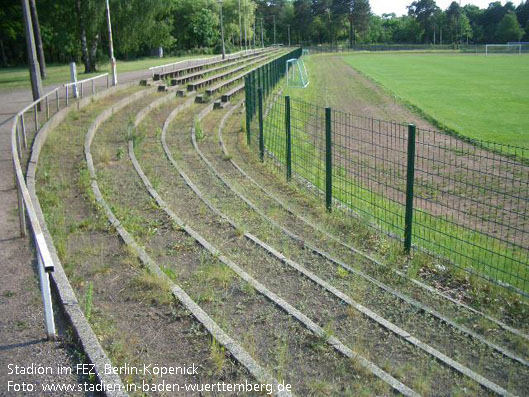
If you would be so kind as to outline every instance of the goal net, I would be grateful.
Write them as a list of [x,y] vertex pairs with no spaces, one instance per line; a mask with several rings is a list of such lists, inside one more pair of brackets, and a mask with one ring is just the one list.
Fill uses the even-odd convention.
[[522,45],[520,44],[487,44],[486,47],[486,55],[499,54],[521,54],[522,52]]
[[309,85],[309,81],[307,71],[304,63],[302,57],[297,59],[290,59],[286,61],[286,67],[287,87],[300,88],[305,88]]

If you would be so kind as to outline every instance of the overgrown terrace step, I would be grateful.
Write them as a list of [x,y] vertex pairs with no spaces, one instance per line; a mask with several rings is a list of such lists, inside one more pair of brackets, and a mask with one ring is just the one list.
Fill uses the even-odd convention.
[[[206,89],[206,94],[210,95],[210,96],[239,81],[243,79],[247,75],[257,69],[258,69],[259,66],[258,66],[251,69],[232,78],[218,84],[212,87]],[[240,91],[238,91],[233,94],[229,96],[232,96],[239,92]],[[245,88],[243,83],[241,90]],[[240,89],[240,86],[236,87]],[[226,99],[229,100],[229,98]]]
[[208,74],[216,72],[247,62],[248,60],[257,59],[266,56],[266,54],[259,54],[253,55],[240,60],[225,62],[227,63],[217,67],[205,69],[201,71],[189,74],[182,75],[177,78],[173,78],[171,81],[171,85],[176,85],[186,83],[189,81],[195,80],[204,76]]
[[[194,67],[189,69],[183,69],[173,72],[167,72],[168,75],[163,78],[165,79],[171,79],[171,84],[175,85],[194,80],[212,72],[228,68],[255,58],[267,56],[267,54],[275,52],[277,50],[267,50],[264,51],[253,53],[242,57],[232,58],[206,65],[208,67]],[[214,66],[219,64],[221,66]]]
[[245,84],[243,83],[233,88],[227,92],[221,95],[221,101],[225,103],[230,101],[232,97],[236,95],[244,90]]
[[[459,328],[453,329],[451,324],[444,324],[444,320],[441,320],[440,328],[446,329],[442,332],[448,334],[453,333],[453,335],[446,341],[447,345],[442,347],[441,350],[450,349],[452,341],[459,340],[459,344],[464,347],[467,343],[467,337],[459,337]],[[496,361],[494,353],[491,349],[484,348],[489,352],[483,352],[481,358],[482,356],[483,361],[491,363]],[[502,364],[498,363],[499,367],[503,368],[508,367],[515,367],[506,356],[501,360]],[[418,324],[419,328],[429,329],[429,323],[427,322],[423,324],[424,316],[417,316]],[[216,149],[218,152],[218,145],[214,144],[210,138],[203,141],[205,145],[212,149],[213,153]],[[242,214],[247,214],[248,212],[240,204],[236,204],[233,198],[225,198],[234,204],[234,208],[239,208]],[[501,383],[501,378],[498,378],[498,373],[491,372],[487,371],[489,376],[491,376],[494,381]],[[334,269],[336,264],[332,263],[327,264],[323,263],[319,267],[323,269]],[[387,300],[387,295],[392,295],[386,293],[386,298],[378,297],[374,297],[369,301],[374,302],[378,301],[383,302]],[[214,184],[210,181],[205,183],[205,189],[210,190]],[[385,315],[390,317],[396,313],[394,309],[390,309],[390,311]],[[523,373],[527,373],[527,368],[519,367],[515,372],[521,371]],[[215,200],[217,201],[223,196],[219,193],[214,193]],[[317,263],[319,259],[311,259],[307,258],[308,263]],[[334,270],[327,274],[327,278],[332,278],[333,276]],[[194,171],[198,169],[198,165],[195,164],[190,168]],[[405,325],[410,323],[410,321],[406,320],[401,323]],[[478,339],[473,342],[479,345],[481,341]],[[227,164],[226,161],[219,161],[218,164]],[[403,309],[408,305],[406,303],[402,302]],[[232,169],[231,165],[224,165],[228,169]],[[423,337],[428,341],[428,333]],[[467,350],[472,348],[465,349],[461,346],[461,350]],[[483,384],[487,384],[487,381],[482,380]],[[218,125],[218,121],[214,123],[214,126]],[[472,375],[476,380],[479,377]],[[415,330],[420,332],[420,329],[414,328]],[[482,346],[480,351],[483,351],[484,346]],[[406,313],[408,309],[405,309],[403,313]],[[261,193],[256,196],[262,197]],[[518,382],[513,379],[514,384]],[[463,369],[462,372],[469,372]],[[199,178],[196,183],[200,183]],[[256,223],[259,225],[262,221]],[[420,313],[425,312],[422,309]],[[245,224],[250,225],[247,221]],[[490,348],[493,346],[486,345]],[[381,310],[383,307],[379,307]],[[520,362],[519,364],[524,365]],[[440,358],[441,356],[436,357]]]
[[[263,61],[260,57],[250,62],[245,63],[241,66],[230,70],[226,72],[209,77],[187,85],[187,91],[194,91],[199,89],[207,85],[211,85],[213,83],[217,81],[225,78],[245,69],[250,66],[254,65]],[[265,57],[266,60],[270,58],[270,55]]]
[[212,61],[206,61],[203,63],[186,67],[179,69],[160,73],[154,74],[153,79],[155,81],[163,79],[172,77],[179,76],[185,73],[190,73],[201,70],[208,67],[220,64],[227,63],[231,62],[238,59],[244,59],[261,53],[265,53],[274,50],[272,49],[266,49],[262,50],[257,50],[251,53],[242,55],[237,57]]
[[[176,236],[183,233],[184,223],[178,222],[180,228],[164,228],[165,234],[163,238],[156,233],[150,237],[140,238],[139,245],[144,245],[149,252],[160,256],[158,263],[169,264],[168,268],[173,271],[186,287],[188,295],[200,301],[201,306],[206,312],[239,340],[251,339],[250,343],[260,363],[275,372],[276,364],[280,367],[287,382],[295,384],[300,395],[310,395],[313,379],[336,387],[336,392],[350,385],[364,387],[375,380],[369,376],[350,376],[364,371],[358,370],[349,358],[343,357],[332,350],[332,346],[326,343],[318,343],[319,339],[271,302],[261,295],[262,288],[255,291],[252,283],[261,288],[253,279],[240,277],[224,266],[218,263],[214,254],[204,255],[204,249],[214,249],[197,234],[194,238],[202,243],[203,249],[188,251],[196,260],[179,263],[173,267],[175,254],[165,249],[158,250],[157,240],[163,248],[164,241],[183,241]],[[124,179],[131,175],[127,170],[127,175],[101,172],[101,177],[106,179],[103,185],[108,189],[114,186],[113,190],[105,195],[112,206],[130,208],[132,214],[138,216],[152,210],[152,214],[161,220],[163,214],[159,208],[153,208],[151,200],[144,189],[137,190],[134,183]],[[151,139],[158,126],[146,121],[148,138],[141,144],[143,161],[165,160],[155,151],[156,141]],[[275,357],[274,351],[278,342],[282,343],[284,353],[288,358],[288,364]],[[115,137],[109,137],[110,141],[100,148],[115,152],[123,142],[116,142]],[[274,327],[262,327],[263,321],[272,321]],[[222,271],[220,283],[212,272]],[[311,347],[315,342],[320,355]],[[129,149],[129,157],[133,155],[134,151]],[[180,267],[189,267],[189,273]],[[347,375],[336,376],[341,371]],[[160,178],[164,179],[165,174],[160,173]],[[188,209],[195,214],[195,208]],[[159,203],[160,208],[164,208],[163,203]],[[222,273],[228,273],[225,279]],[[117,170],[114,164],[111,169]]]
[[[185,197],[180,195],[179,199],[184,200],[194,214],[185,214],[185,221],[197,228],[202,235],[214,244],[223,247],[223,253],[267,285],[274,285],[276,290],[286,301],[295,302],[308,311],[322,322],[326,323],[326,313],[340,319],[340,323],[344,325],[347,316],[343,317],[337,312],[346,309],[336,302],[332,303],[324,293],[316,287],[304,283],[300,275],[284,272],[278,258],[268,257],[258,246],[244,244],[244,248],[240,243],[225,240],[223,236],[229,235],[230,227],[213,225],[206,223],[202,210],[194,210],[204,205],[187,195]],[[189,139],[185,133],[186,127],[182,127],[183,123],[179,120],[177,134],[179,139],[171,144],[178,148],[179,155],[182,159],[179,163],[192,175],[193,183],[199,183],[204,192],[210,191],[208,195],[214,197],[216,201],[222,201],[224,207],[231,202],[233,207],[240,207],[239,217],[248,210],[242,207],[231,198],[218,190],[218,183],[209,177],[204,179],[206,169],[194,160],[193,149],[189,150]],[[409,346],[402,346],[395,336],[382,335],[373,336],[373,340],[387,340],[387,346],[401,346],[412,358],[414,349]],[[414,357],[415,362],[422,361],[421,367],[431,359],[419,351],[418,356]],[[444,371],[443,381],[454,378],[452,373]],[[373,326],[367,323],[357,328],[373,330]],[[281,282],[275,282],[274,276],[281,273]],[[190,115],[184,125],[191,123],[194,118]],[[175,195],[166,190],[168,197],[175,199]],[[288,287],[293,285],[297,286],[295,291]],[[343,329],[352,329],[356,327],[344,326]],[[384,356],[383,351],[379,351],[377,355]],[[179,204],[174,204],[175,208],[179,208]],[[306,301],[311,298],[315,301]],[[211,208],[209,212],[215,212]],[[319,313],[313,313],[313,309]],[[391,356],[390,352],[385,356]],[[296,292],[296,296],[291,295]]]

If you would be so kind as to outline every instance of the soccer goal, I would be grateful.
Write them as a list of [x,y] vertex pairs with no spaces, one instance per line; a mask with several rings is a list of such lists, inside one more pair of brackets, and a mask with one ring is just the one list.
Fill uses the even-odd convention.
[[486,47],[486,55],[499,54],[521,54],[522,52],[522,45],[520,44],[487,44]]
[[306,88],[309,84],[309,80],[306,68],[302,58],[296,59],[290,59],[286,61],[286,67],[287,87],[302,88]]

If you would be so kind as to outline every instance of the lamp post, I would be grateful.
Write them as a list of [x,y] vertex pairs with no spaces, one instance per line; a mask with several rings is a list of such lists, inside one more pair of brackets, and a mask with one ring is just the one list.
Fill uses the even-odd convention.
[[110,62],[111,62],[112,84],[113,86],[117,86],[118,83],[117,78],[116,64],[116,60],[114,56],[113,44],[112,35],[111,22],[110,15],[109,0],[106,0],[106,7],[107,19],[109,39]]
[[274,46],[276,43],[276,28],[275,19],[275,15],[273,15],[273,25],[274,41]]
[[264,48],[263,32],[263,18],[261,18],[261,47]]
[[238,0],[238,4],[239,28],[239,39],[240,37],[239,43],[240,47],[240,51],[242,51],[242,31],[241,14],[241,7],[240,0]]
[[223,21],[223,17],[222,0],[218,0],[218,1],[220,8],[220,20],[221,30],[222,48],[222,58],[224,61],[225,57],[225,45],[224,38]]

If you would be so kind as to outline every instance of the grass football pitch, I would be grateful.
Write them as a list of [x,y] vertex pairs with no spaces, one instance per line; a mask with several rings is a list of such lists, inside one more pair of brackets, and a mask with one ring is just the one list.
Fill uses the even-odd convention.
[[487,56],[415,54],[355,54],[345,57],[345,62],[369,77],[401,99],[419,109],[438,123],[453,131],[471,138],[524,147],[529,147],[529,55],[501,55]]

